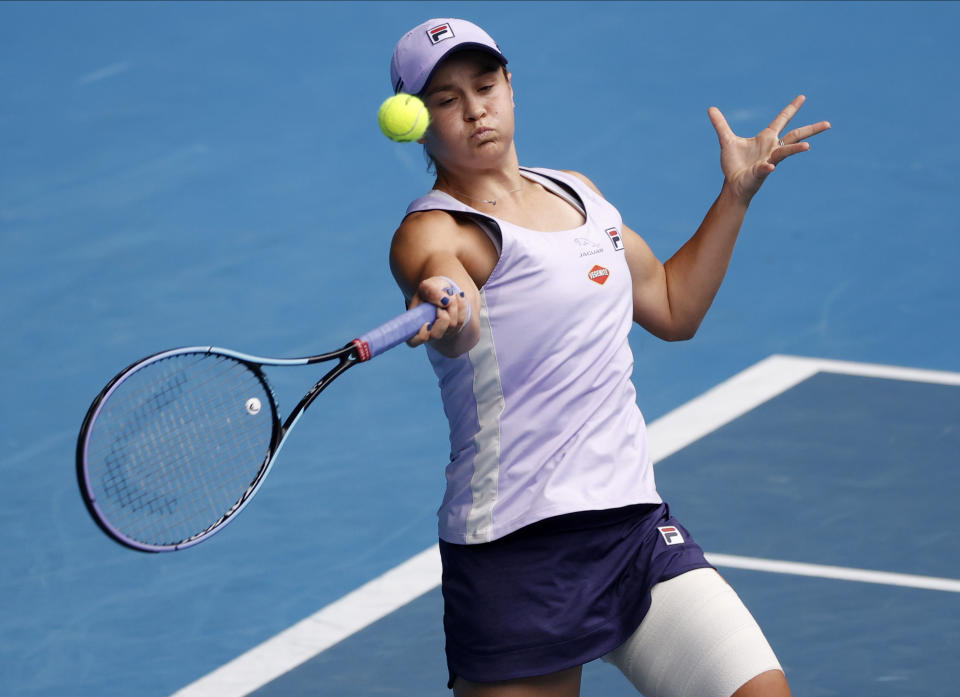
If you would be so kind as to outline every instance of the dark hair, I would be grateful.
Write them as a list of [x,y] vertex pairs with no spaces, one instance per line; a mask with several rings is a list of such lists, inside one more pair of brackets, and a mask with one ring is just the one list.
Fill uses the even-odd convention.
[[423,154],[427,164],[426,169],[427,173],[436,176],[437,174],[437,165],[436,161],[432,156],[427,149],[426,144],[423,144]]

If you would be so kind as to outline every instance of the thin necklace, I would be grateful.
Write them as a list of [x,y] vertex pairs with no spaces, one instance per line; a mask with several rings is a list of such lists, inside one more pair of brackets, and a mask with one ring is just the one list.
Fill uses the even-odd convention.
[[[452,187],[448,187],[452,191],[474,201],[477,201],[496,206],[499,199],[485,199],[474,197],[460,191],[452,189]],[[519,191],[524,187],[522,186],[513,190],[505,192],[501,196],[505,196]]]

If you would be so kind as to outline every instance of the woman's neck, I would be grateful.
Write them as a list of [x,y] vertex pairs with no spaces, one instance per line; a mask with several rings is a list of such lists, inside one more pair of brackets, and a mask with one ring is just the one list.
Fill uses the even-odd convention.
[[438,167],[438,174],[433,188],[447,193],[457,198],[466,198],[472,203],[481,203],[494,206],[523,189],[527,180],[520,173],[518,165],[515,161],[512,165],[500,169],[452,172]]

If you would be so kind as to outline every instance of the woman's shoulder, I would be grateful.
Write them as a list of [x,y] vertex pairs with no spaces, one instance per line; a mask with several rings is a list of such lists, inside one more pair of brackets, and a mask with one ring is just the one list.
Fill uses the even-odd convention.
[[588,189],[602,198],[603,194],[599,189],[587,176],[580,172],[575,170],[553,169],[533,167],[526,167],[527,170],[541,175],[559,180],[569,185],[569,179],[573,179],[578,182],[588,187]]
[[393,235],[393,246],[400,246],[412,245],[422,247],[428,247],[438,242],[448,243],[457,238],[458,234],[469,228],[474,227],[473,223],[455,211],[440,209],[430,209],[410,212],[405,217]]
[[472,210],[470,207],[446,193],[436,189],[431,189],[428,193],[411,202],[406,209],[407,216],[415,212],[432,210],[455,211],[462,211],[464,212]]
[[450,230],[458,223],[451,212],[439,209],[430,209],[411,212],[407,213],[394,234],[394,240],[402,239],[403,240],[441,234]]
[[563,172],[576,178],[589,187],[592,191],[601,196],[603,195],[598,188],[587,176],[580,172],[572,170],[560,170]]

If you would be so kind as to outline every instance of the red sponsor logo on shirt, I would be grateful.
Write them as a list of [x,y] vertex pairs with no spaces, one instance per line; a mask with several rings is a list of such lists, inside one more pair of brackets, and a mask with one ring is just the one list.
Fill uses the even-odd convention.
[[588,278],[593,281],[601,285],[603,285],[608,280],[610,273],[608,269],[598,265],[594,265],[588,273]]

